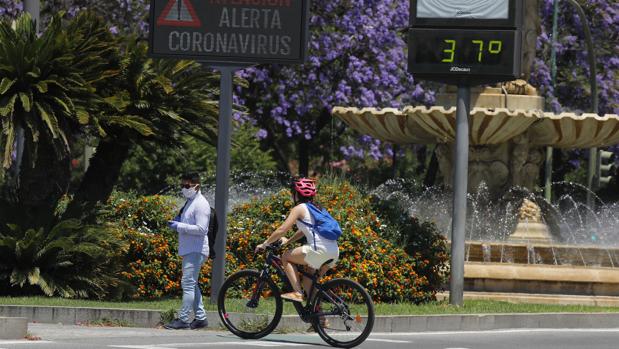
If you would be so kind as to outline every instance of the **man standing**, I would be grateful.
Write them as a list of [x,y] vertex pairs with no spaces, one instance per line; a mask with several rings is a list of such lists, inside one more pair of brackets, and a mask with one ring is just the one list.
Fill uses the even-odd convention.
[[[196,172],[181,176],[182,195],[187,199],[178,216],[174,220],[167,222],[170,228],[178,232],[179,254],[182,258],[182,278],[181,282],[183,293],[182,306],[179,313],[179,317],[163,327],[167,329],[197,329],[209,326],[202,300],[202,295],[198,283],[199,276],[202,265],[208,257],[209,253],[208,235],[207,235],[211,210],[208,202],[200,190],[200,176]],[[193,310],[194,319],[190,324],[190,314]]]

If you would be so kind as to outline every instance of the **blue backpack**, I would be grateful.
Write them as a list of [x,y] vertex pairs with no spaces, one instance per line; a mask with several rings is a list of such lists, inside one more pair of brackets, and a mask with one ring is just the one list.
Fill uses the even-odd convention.
[[[313,225],[300,220],[298,221],[310,228],[314,236],[316,232],[322,237],[328,240],[338,240],[341,235],[342,235],[342,231],[337,221],[329,214],[327,210],[323,208],[320,211],[313,203],[307,203],[306,205],[315,223]],[[315,240],[314,241],[314,249],[316,249]]]

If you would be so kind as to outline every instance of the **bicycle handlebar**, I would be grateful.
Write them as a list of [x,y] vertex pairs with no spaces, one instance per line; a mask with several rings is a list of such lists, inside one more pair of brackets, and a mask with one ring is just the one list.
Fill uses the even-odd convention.
[[281,247],[282,245],[282,240],[280,239],[265,247],[265,250],[268,251],[275,251]]

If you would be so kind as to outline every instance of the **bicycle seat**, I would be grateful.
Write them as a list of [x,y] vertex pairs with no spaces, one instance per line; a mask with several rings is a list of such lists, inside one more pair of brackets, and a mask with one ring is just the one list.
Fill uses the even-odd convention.
[[328,259],[330,260],[325,261],[319,268],[315,270],[315,274],[317,278],[320,276],[320,272],[324,266],[329,264],[333,262],[333,259]]
[[321,265],[320,269],[326,265],[327,265],[333,262],[334,260],[332,259],[330,259],[326,261]]

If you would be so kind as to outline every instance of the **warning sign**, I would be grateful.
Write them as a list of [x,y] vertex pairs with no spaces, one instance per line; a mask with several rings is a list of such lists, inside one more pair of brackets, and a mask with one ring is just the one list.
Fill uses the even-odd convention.
[[219,63],[270,63],[295,64],[304,62],[307,49],[308,15],[309,0],[151,0],[150,13],[152,26],[150,32],[150,53],[152,57],[166,58],[193,59],[204,62]]
[[169,1],[165,8],[159,17],[157,23],[158,26],[168,26],[191,27],[201,27],[201,22],[197,15],[193,6],[189,0],[169,0]]

